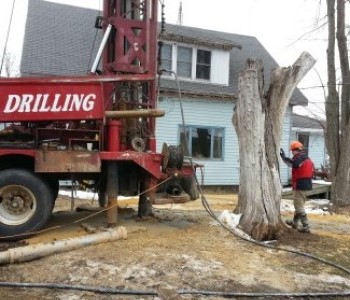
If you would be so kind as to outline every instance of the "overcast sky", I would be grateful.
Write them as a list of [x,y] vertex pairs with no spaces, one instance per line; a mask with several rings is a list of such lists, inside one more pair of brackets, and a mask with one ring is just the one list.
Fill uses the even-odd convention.
[[[308,52],[318,61],[315,66],[298,86],[308,98],[311,105],[324,99],[323,92],[319,86],[321,85],[317,72],[326,84],[326,47],[327,27],[322,25],[326,24],[325,11],[325,1],[317,0],[219,0],[213,1],[193,0],[182,0],[182,25],[252,36],[256,37],[281,66],[290,66],[304,50]],[[27,7],[27,2],[31,0],[0,0],[0,58],[2,57],[11,15],[12,5],[15,1],[14,11],[10,33],[7,45],[7,52],[13,53],[17,58],[21,55],[21,45]],[[160,0],[159,3],[164,2],[166,22],[176,24],[178,21],[180,0]],[[103,2],[102,0],[49,0],[56,2],[87,7],[95,9],[100,9]],[[298,110],[301,114],[307,112]],[[313,105],[313,110],[317,108]]]

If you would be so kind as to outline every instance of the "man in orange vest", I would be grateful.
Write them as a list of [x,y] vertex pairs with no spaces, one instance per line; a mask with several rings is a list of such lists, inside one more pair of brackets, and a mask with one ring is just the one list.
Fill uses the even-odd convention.
[[295,211],[293,220],[287,220],[285,223],[295,229],[299,228],[298,227],[298,221],[301,221],[302,225],[302,228],[297,230],[306,233],[310,233],[310,229],[309,224],[305,210],[304,206],[307,198],[304,192],[308,190],[312,190],[312,182],[313,172],[314,168],[312,160],[307,156],[304,150],[303,144],[298,141],[294,141],[291,143],[290,150],[292,151],[293,157],[292,158],[286,157],[283,149],[280,150],[280,155],[282,159],[288,166],[292,168],[292,185],[294,204]]

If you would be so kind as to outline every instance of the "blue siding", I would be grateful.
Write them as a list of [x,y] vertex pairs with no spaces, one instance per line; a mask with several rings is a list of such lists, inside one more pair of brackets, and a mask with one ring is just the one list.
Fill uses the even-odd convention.
[[[189,125],[221,127],[225,127],[224,146],[224,160],[196,160],[194,161],[204,165],[204,185],[239,185],[239,151],[236,133],[231,121],[233,113],[233,102],[218,101],[201,99],[196,99],[182,98],[185,125]],[[169,145],[179,145],[178,129],[182,122],[180,103],[178,99],[163,97],[159,103],[157,108],[164,109],[166,113],[165,117],[157,119],[156,133],[157,139],[157,151],[161,151],[164,141]],[[291,122],[291,109],[289,108],[284,121],[283,128],[282,146],[286,150],[289,146]],[[287,183],[288,179],[288,168],[281,162],[281,178],[283,183]],[[198,175],[200,179],[199,171]]]
[[322,164],[324,167],[325,165],[326,151],[325,146],[325,142],[323,134],[310,133],[309,140],[309,156],[313,161],[316,168],[320,168]]
[[[292,132],[291,133],[292,123],[292,107],[289,106],[285,114],[283,125],[281,143],[281,148],[283,148],[286,154],[286,156],[291,156],[291,152],[289,150],[290,145],[290,141],[292,140],[291,136]],[[280,158],[280,173],[281,181],[283,185],[287,185],[289,183],[289,179],[291,174],[291,170]]]

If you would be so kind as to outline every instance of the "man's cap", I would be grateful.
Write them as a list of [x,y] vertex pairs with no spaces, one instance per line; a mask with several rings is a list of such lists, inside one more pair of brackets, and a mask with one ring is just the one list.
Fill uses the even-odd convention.
[[302,150],[303,148],[303,144],[301,142],[297,141],[293,141],[290,146],[290,150]]

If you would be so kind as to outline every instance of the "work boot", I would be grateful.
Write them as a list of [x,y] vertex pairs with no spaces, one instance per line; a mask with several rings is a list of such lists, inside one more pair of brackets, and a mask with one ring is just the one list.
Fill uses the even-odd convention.
[[286,220],[286,224],[294,229],[298,228],[297,227],[298,222],[301,217],[299,213],[294,213],[294,215],[293,220]]
[[286,220],[285,224],[286,222],[286,224],[294,229],[298,228],[297,227],[297,224],[292,220]]
[[312,234],[311,233],[310,228],[308,227],[301,227],[303,228],[299,228],[298,231],[302,233]]
[[310,229],[308,219],[306,214],[305,213],[300,216],[300,219],[303,226],[302,228],[297,231],[305,233],[310,233]]

